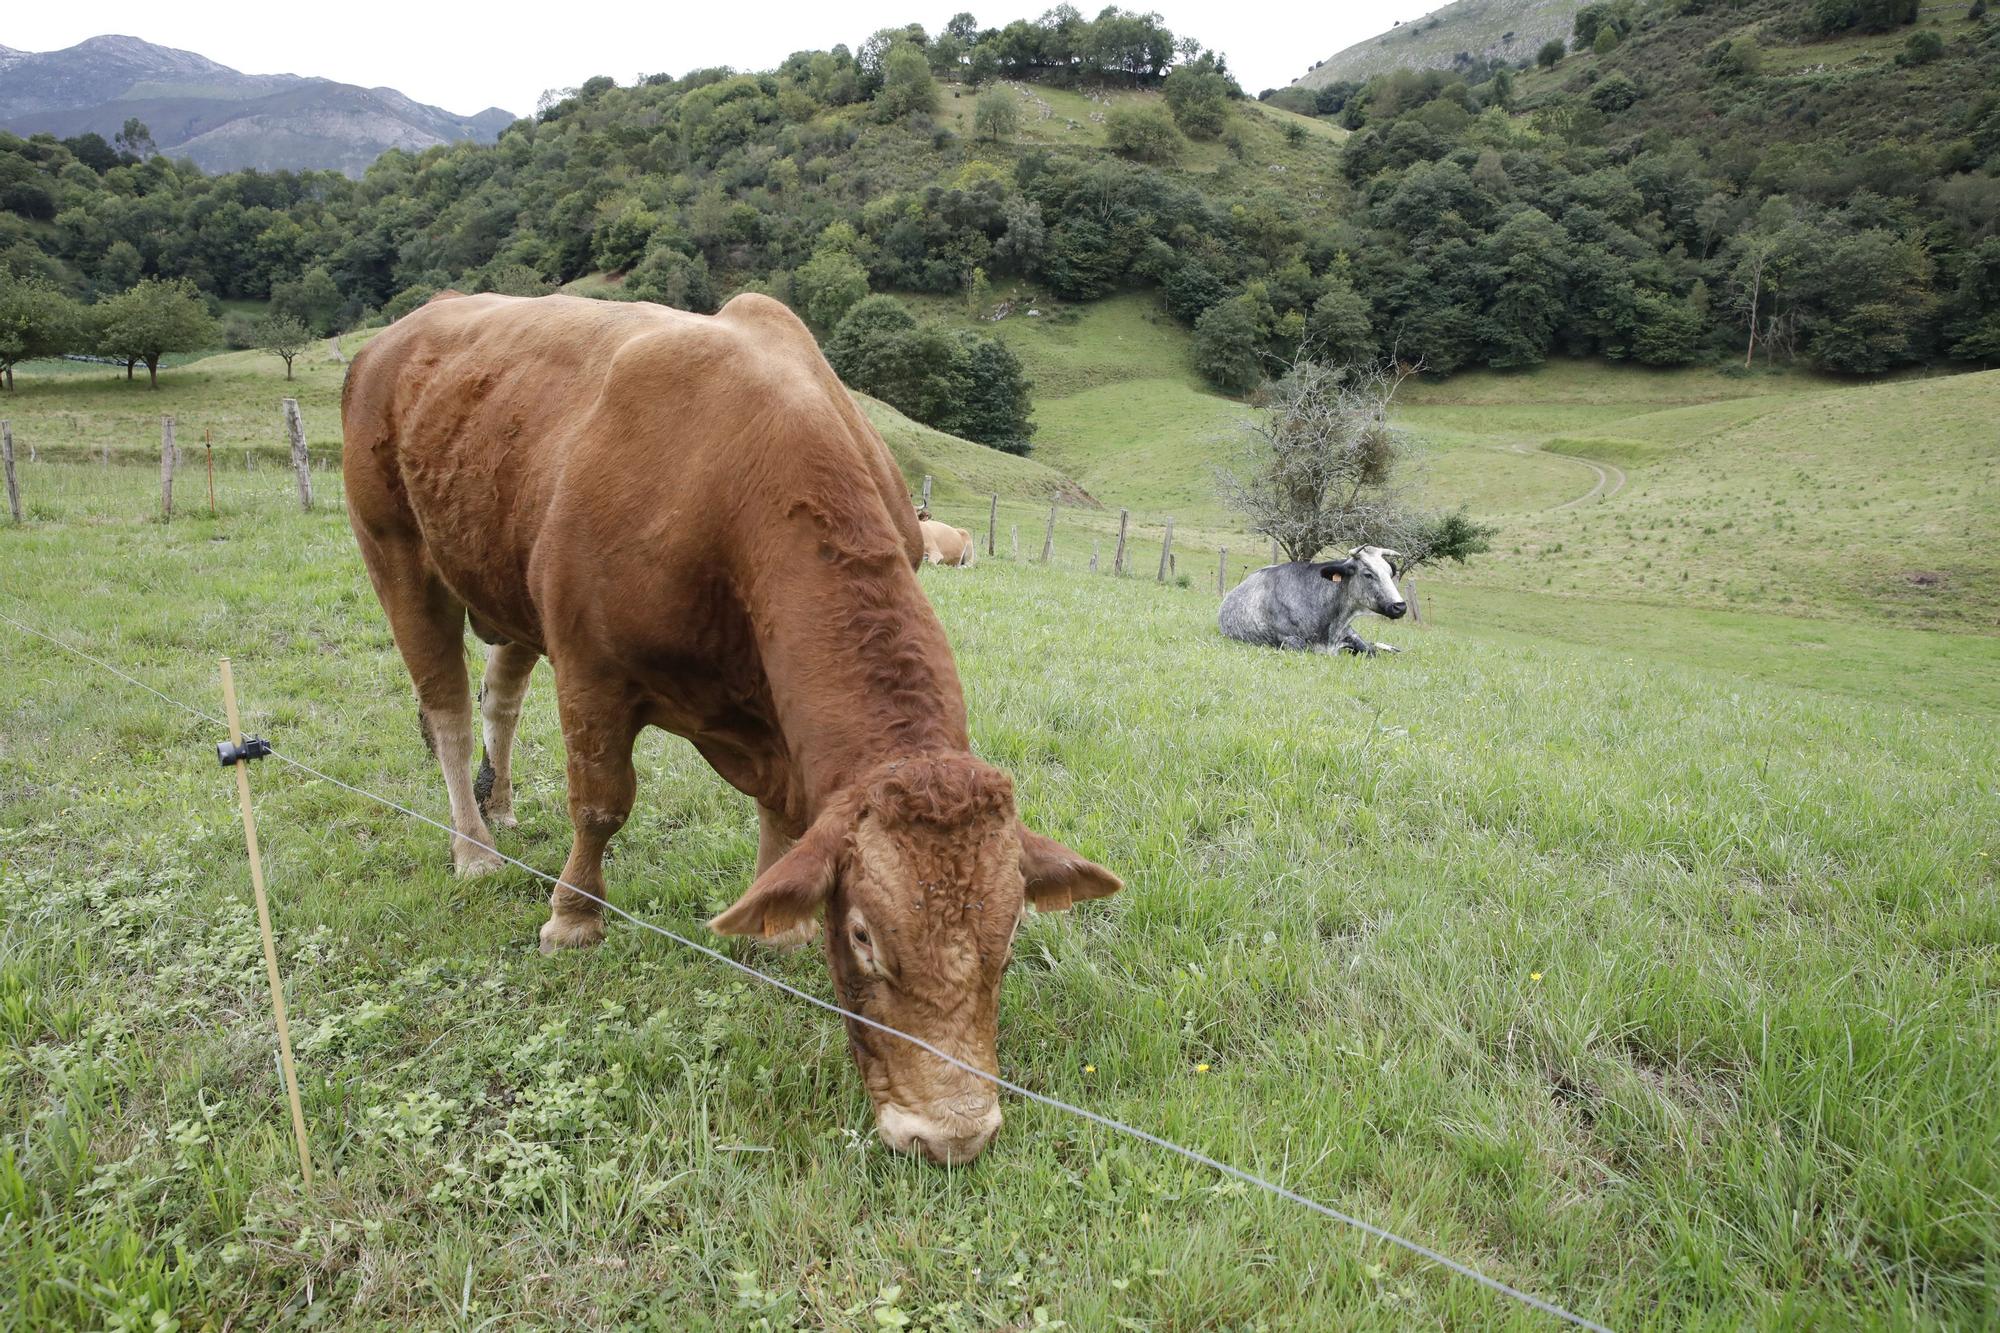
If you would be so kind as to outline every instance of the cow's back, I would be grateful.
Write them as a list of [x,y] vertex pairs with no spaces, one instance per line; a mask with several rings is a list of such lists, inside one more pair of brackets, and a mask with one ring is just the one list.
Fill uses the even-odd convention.
[[358,531],[419,536],[428,561],[477,618],[504,635],[549,648],[554,613],[574,628],[627,605],[648,605],[656,618],[707,597],[700,578],[723,576],[742,552],[766,538],[794,493],[816,492],[877,541],[920,550],[913,520],[899,528],[902,484],[884,450],[793,315],[765,297],[739,298],[713,318],[645,304],[486,295],[434,301],[379,335],[353,362],[342,402],[349,509]]

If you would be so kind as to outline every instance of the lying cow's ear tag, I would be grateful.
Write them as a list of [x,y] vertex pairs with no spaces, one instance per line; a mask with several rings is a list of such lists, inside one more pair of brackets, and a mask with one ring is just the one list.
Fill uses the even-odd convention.
[[1340,583],[1343,577],[1339,572],[1330,569],[1323,572],[1323,577],[1329,581],[1336,583]]

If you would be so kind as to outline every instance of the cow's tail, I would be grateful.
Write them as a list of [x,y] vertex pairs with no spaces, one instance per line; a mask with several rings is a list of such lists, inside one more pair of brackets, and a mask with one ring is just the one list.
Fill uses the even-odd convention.
[[964,542],[958,567],[965,568],[970,568],[974,566],[976,557],[976,549],[969,531],[961,529],[959,532]]

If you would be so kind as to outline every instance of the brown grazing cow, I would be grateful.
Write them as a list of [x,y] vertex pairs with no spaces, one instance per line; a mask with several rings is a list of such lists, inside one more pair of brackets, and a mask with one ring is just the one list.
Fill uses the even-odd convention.
[[923,559],[929,563],[954,567],[971,568],[975,562],[974,543],[970,532],[927,517],[920,516],[919,525],[924,551]]
[[[962,689],[945,636],[913,573],[923,549],[902,477],[803,325],[775,300],[746,294],[710,318],[647,304],[485,295],[438,300],[396,323],[355,357],[342,398],[348,510],[366,565],[416,687],[424,730],[444,770],[461,874],[496,869],[490,825],[513,825],[509,756],[528,676],[540,656],[550,658],[567,755],[573,842],[562,880],[603,897],[602,853],[634,804],[633,741],[650,724],[686,737],[725,780],[757,801],[760,835],[755,882],[710,925],[719,932],[778,938],[805,933],[823,911],[827,956],[841,1004],[995,1072],[998,989],[1026,901],[1045,911],[1116,892],[1117,877],[1018,822],[1010,778],[970,753]],[[943,1162],[970,1161],[1001,1123],[995,1087],[905,1043],[849,1021],[849,1041],[887,1144]],[[541,937],[544,948],[594,945],[604,934],[600,904],[558,887]],[[486,760],[476,796],[464,634],[467,618],[488,649],[481,696]]]

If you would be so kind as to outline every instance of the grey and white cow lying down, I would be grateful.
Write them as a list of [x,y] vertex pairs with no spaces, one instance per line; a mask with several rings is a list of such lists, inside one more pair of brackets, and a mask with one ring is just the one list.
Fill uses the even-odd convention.
[[1399,553],[1376,546],[1356,547],[1348,558],[1322,562],[1290,562],[1256,569],[1225,596],[1217,618],[1224,636],[1257,645],[1332,653],[1341,650],[1370,653],[1389,645],[1370,645],[1349,627],[1354,616],[1366,610],[1394,620],[1404,615],[1408,606],[1396,585],[1389,560]]

